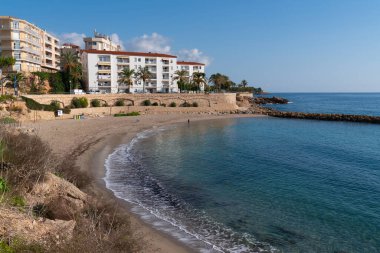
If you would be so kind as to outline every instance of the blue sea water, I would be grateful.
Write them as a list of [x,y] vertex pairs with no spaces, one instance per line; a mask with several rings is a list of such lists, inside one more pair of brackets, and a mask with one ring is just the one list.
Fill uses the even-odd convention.
[[305,112],[314,113],[333,113],[350,114],[363,115],[380,116],[380,93],[272,93],[264,96],[277,96],[286,98],[292,103],[283,105],[270,105],[278,110],[287,111]]
[[163,129],[157,128],[139,134],[132,143],[119,147],[107,160],[106,184],[117,196],[133,203],[133,210],[159,229],[176,237],[200,252],[380,252],[380,127],[376,125],[357,123],[316,121],[269,118],[245,118],[194,122]]

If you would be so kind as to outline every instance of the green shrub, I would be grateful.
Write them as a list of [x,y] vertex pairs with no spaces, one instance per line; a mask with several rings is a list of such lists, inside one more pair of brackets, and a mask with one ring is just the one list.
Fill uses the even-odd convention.
[[13,124],[18,122],[14,119],[10,117],[3,117],[5,118],[0,118],[0,124]]
[[4,180],[6,179],[0,178],[0,193],[3,193],[8,191],[9,189],[7,185],[7,182]]
[[166,104],[165,103],[161,103],[162,108],[163,107],[166,107]]
[[125,103],[123,99],[119,99],[115,102],[115,106],[125,106]]
[[91,100],[91,106],[94,107],[100,107],[101,105],[100,100],[96,99],[92,99],[94,100]]
[[152,103],[152,106],[156,106],[160,105],[156,102]]
[[199,106],[197,102],[193,102],[192,105],[194,107],[198,107]]
[[114,117],[118,117],[131,116],[138,116],[141,114],[138,112],[131,112],[129,113],[120,113],[114,114]]
[[49,105],[41,104],[34,100],[26,97],[22,97],[22,98],[25,102],[28,109],[32,110],[47,111],[55,111],[57,110],[56,107]]
[[3,253],[14,253],[15,251],[5,242],[1,240],[0,243],[0,252]]
[[75,108],[87,108],[88,106],[88,102],[87,98],[83,97],[79,98],[74,97],[71,102],[72,107]]
[[60,103],[57,101],[52,101],[50,104],[51,107],[55,108],[55,110],[59,110],[60,108]]
[[191,104],[185,101],[181,106],[184,107],[191,107]]
[[151,106],[151,101],[149,100],[144,100],[142,103],[143,106]]
[[70,114],[71,113],[71,109],[70,106],[65,106],[62,111],[63,111],[64,114]]
[[13,100],[14,99],[13,95],[0,95],[0,103],[3,102],[10,100]]
[[176,107],[178,105],[174,102],[171,102],[169,105],[169,107]]
[[25,203],[26,205],[24,198],[21,196],[14,196],[13,198],[12,196],[11,203],[12,205],[18,207],[25,207]]

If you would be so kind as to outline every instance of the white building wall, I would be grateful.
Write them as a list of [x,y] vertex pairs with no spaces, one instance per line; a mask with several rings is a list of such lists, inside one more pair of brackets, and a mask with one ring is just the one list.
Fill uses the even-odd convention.
[[[173,80],[177,60],[176,58],[143,56],[133,56],[105,53],[103,54],[99,53],[90,53],[84,52],[82,55],[82,62],[84,70],[84,80],[88,91],[95,91],[115,93],[121,92],[125,92],[125,86],[118,84],[119,74],[123,67],[128,67],[136,72],[141,68],[148,67],[151,69],[156,78],[149,81],[145,84],[145,92],[178,92],[177,82]],[[106,65],[102,62],[101,66],[110,66],[110,82],[109,86],[101,86],[99,78],[99,56],[110,56],[110,64]],[[139,93],[143,92],[143,85],[142,80],[138,80],[134,78],[133,80],[133,84],[130,89],[130,93]],[[118,63],[118,58],[129,59],[129,64],[122,64]],[[147,64],[146,60],[154,60],[155,64]],[[108,76],[105,72],[103,70],[103,76]],[[165,66],[167,72],[162,71]],[[163,64],[165,60],[169,64]]]

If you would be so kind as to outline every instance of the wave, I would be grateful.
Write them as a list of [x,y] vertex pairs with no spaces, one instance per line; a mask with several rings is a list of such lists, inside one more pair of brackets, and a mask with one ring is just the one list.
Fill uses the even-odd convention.
[[140,133],[128,144],[119,146],[114,152],[109,155],[105,162],[106,171],[104,179],[107,188],[113,191],[116,197],[120,198],[132,204],[132,212],[138,215],[145,221],[159,230],[171,235],[180,241],[201,252],[278,252],[276,249],[268,244],[257,241],[252,235],[239,233],[214,220],[204,212],[193,207],[174,194],[167,191],[163,185],[142,164],[138,152],[134,148],[137,143],[152,136],[168,129],[167,126],[144,131]]

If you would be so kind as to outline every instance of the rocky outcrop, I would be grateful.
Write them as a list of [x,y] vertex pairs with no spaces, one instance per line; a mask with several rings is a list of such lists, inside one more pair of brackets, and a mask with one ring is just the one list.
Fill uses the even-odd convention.
[[369,123],[380,124],[380,117],[376,116],[357,115],[343,114],[330,114],[314,113],[292,112],[284,112],[271,109],[268,109],[262,113],[273,117],[303,119],[323,120],[328,121],[339,121],[358,122]]
[[68,221],[60,220],[50,220],[42,218],[35,218],[32,216],[22,212],[16,209],[9,209],[4,207],[0,207],[0,237],[7,238],[21,238],[28,242],[37,242],[42,243],[46,242],[68,240],[72,238],[74,227],[75,229],[76,222],[72,220]]
[[289,103],[289,100],[285,99],[286,98],[276,97],[254,97],[256,98],[252,98],[252,103],[257,104],[285,104]]
[[47,173],[43,181],[35,185],[31,192],[28,195],[28,205],[34,206],[43,203],[43,204],[52,216],[56,219],[67,220],[71,220],[77,213],[81,212],[85,205],[87,201],[87,195],[80,190],[72,184],[65,180],[51,173]]

